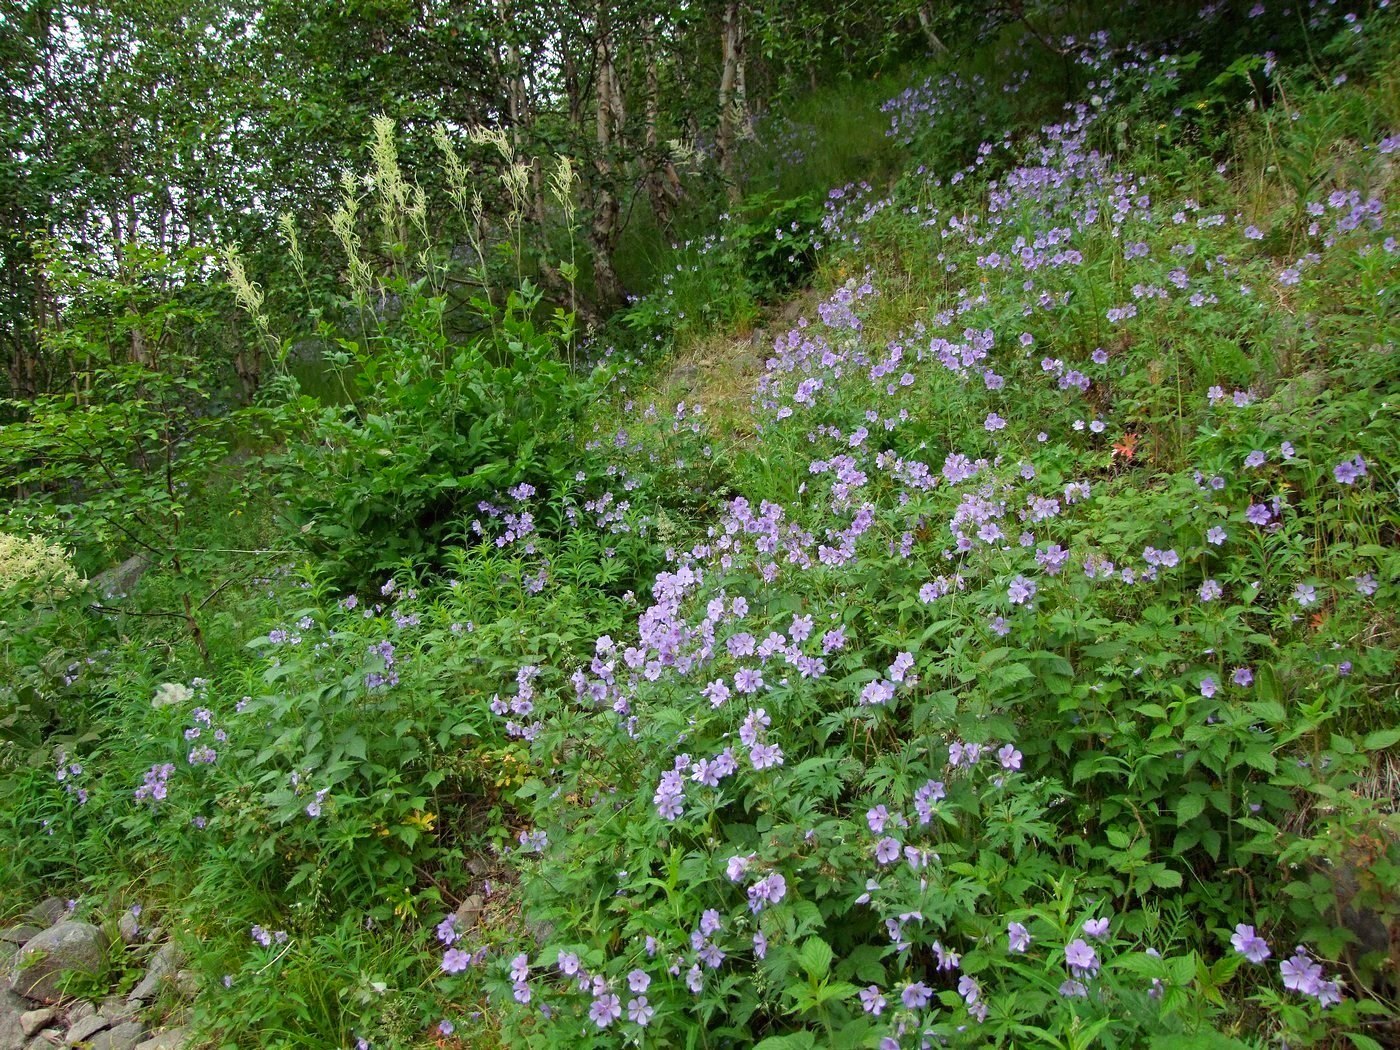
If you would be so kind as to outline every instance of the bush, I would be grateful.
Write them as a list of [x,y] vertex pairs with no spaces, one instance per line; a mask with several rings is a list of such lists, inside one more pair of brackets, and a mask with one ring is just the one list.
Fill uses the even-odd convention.
[[510,295],[498,312],[483,300],[475,304],[490,325],[489,334],[459,343],[444,332],[445,299],[404,288],[401,316],[366,341],[339,340],[351,364],[345,374],[349,398],[345,405],[323,405],[305,396],[280,408],[280,422],[290,435],[284,451],[270,459],[302,540],[333,576],[358,588],[404,562],[441,565],[442,551],[462,540],[465,521],[483,502],[512,487],[527,486],[540,492],[545,502],[560,499],[577,472],[575,427],[603,376],[576,374],[566,359],[573,340],[572,317],[559,315],[546,328],[536,325],[539,294],[528,287]]

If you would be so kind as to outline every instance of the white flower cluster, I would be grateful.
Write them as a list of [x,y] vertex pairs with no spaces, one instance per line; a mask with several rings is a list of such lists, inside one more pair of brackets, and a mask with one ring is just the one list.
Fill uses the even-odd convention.
[[0,593],[15,591],[22,597],[61,598],[85,582],[73,568],[65,551],[40,536],[21,537],[0,533]]

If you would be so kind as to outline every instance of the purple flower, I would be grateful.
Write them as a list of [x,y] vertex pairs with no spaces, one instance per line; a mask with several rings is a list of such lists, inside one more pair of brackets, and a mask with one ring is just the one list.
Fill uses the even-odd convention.
[[886,1008],[887,1001],[877,986],[873,984],[860,991],[859,995],[862,1006],[865,1012],[877,1016]]
[[876,680],[868,683],[862,691],[858,702],[863,706],[877,706],[885,704],[895,696],[895,687],[893,683],[886,680]]
[[1082,939],[1076,939],[1066,946],[1065,953],[1066,961],[1076,976],[1095,973],[1099,967],[1099,962],[1095,951]]
[[1253,681],[1253,676],[1251,668],[1246,667],[1235,668],[1232,679],[1235,685],[1246,688],[1252,685]]
[[1280,964],[1280,971],[1286,988],[1311,996],[1318,995],[1323,971],[1321,965],[1313,962],[1301,948],[1295,949],[1295,955]]
[[784,877],[781,873],[773,872],[750,887],[747,892],[750,910],[755,913],[762,911],[765,906],[778,904],[786,894],[786,882]]
[[755,743],[750,749],[750,760],[754,770],[761,770],[772,767],[783,765],[784,757],[781,749],[777,744]]
[[1088,993],[1088,989],[1080,980],[1068,979],[1061,984],[1058,990],[1059,994],[1065,997],[1087,997]]
[[756,859],[756,854],[750,854],[746,856],[733,856],[727,860],[726,873],[731,882],[740,882],[751,863]]
[[1199,597],[1202,602],[1209,602],[1219,598],[1223,593],[1223,589],[1220,583],[1214,579],[1206,579],[1199,588]]
[[1007,927],[1008,943],[1008,952],[1017,953],[1022,953],[1027,950],[1031,942],[1031,937],[1026,927],[1018,922],[1010,922]]
[[974,1004],[980,999],[980,987],[974,978],[964,975],[958,980],[957,991],[969,1007]]
[[1109,930],[1110,920],[1106,917],[1086,920],[1083,925],[1083,929],[1086,935],[1098,939],[1106,936]]
[[512,980],[516,982],[522,982],[526,981],[528,977],[529,967],[528,954],[522,951],[512,959],[510,965],[510,975]]
[[997,755],[1003,769],[1012,771],[1021,769],[1023,757],[1022,753],[1012,744],[1008,743],[998,750]]
[[1200,692],[1203,697],[1208,698],[1213,698],[1217,691],[1217,684],[1212,676],[1207,676],[1200,682]]
[[642,1027],[646,1027],[654,1014],[654,1009],[649,1004],[645,995],[629,1000],[628,1005],[628,1019]]
[[589,1015],[599,1029],[605,1028],[622,1015],[622,1007],[620,999],[617,995],[609,993],[596,997],[589,1010]]
[[764,683],[761,674],[758,670],[749,668],[741,668],[734,675],[734,689],[741,694],[753,694],[763,687]]
[[1008,589],[1008,597],[1012,604],[1021,605],[1033,598],[1037,590],[1037,585],[1032,581],[1018,575],[1011,582]]
[[1378,586],[1375,577],[1370,573],[1365,573],[1359,576],[1354,577],[1354,581],[1357,593],[1368,597],[1374,595]]
[[929,1003],[932,997],[932,989],[921,981],[907,985],[901,994],[902,1000],[907,1008],[912,1010],[921,1009]]
[[1332,469],[1336,482],[1347,485],[1353,485],[1357,479],[1367,475],[1365,460],[1358,454],[1354,459],[1341,461]]
[[471,955],[462,949],[454,948],[449,948],[444,954],[441,964],[442,971],[449,974],[454,974],[462,972],[467,969],[471,961]]
[[886,806],[880,804],[867,811],[866,818],[871,831],[876,834],[881,834],[884,830],[885,826],[889,819],[889,813]]
[[1251,503],[1245,513],[1246,520],[1255,525],[1262,526],[1267,525],[1271,518],[1270,511],[1266,505]]
[[1293,597],[1300,606],[1305,608],[1315,604],[1317,600],[1316,589],[1313,585],[1300,583],[1295,586]]
[[1216,526],[1209,529],[1206,534],[1206,540],[1213,545],[1221,545],[1226,541],[1227,535],[1225,530],[1222,527]]
[[901,855],[901,845],[899,841],[891,837],[883,837],[877,844],[875,850],[875,856],[878,863],[882,865],[887,865],[899,859]]
[[938,940],[931,946],[937,959],[937,969],[942,970],[955,970],[960,966],[961,957],[957,952],[951,949],[945,949]]
[[1252,963],[1261,963],[1270,956],[1271,952],[1267,942],[1262,938],[1256,935],[1255,929],[1252,925],[1238,924],[1231,938],[1231,942],[1237,952],[1243,955]]
[[449,945],[458,939],[460,935],[456,929],[457,920],[455,914],[446,917],[436,928],[436,936],[441,943]]
[[1244,462],[1246,467],[1252,468],[1256,468],[1263,465],[1266,459],[1266,454],[1261,450],[1254,450],[1247,455]]

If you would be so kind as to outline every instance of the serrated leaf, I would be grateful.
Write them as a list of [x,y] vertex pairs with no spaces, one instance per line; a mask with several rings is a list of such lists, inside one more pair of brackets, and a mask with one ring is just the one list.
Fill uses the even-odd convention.
[[1184,794],[1176,806],[1178,825],[1184,824],[1198,817],[1203,813],[1205,806],[1205,800],[1203,796],[1196,794]]
[[1153,884],[1161,888],[1178,888],[1184,883],[1181,874],[1173,869],[1163,867],[1153,870],[1151,877]]
[[824,978],[829,973],[831,964],[834,958],[834,952],[828,944],[818,937],[811,937],[804,942],[798,952],[798,961],[809,976],[817,979]]
[[1400,726],[1385,730],[1378,730],[1367,735],[1362,742],[1362,747],[1368,751],[1375,751],[1388,749],[1400,741]]

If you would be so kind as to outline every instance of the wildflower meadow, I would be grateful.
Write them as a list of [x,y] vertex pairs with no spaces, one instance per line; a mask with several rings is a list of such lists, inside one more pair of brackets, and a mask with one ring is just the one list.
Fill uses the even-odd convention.
[[[1215,1],[1201,5],[890,5],[879,49],[864,21],[831,53],[748,3],[634,14],[639,63],[705,27],[721,66],[666,64],[617,126],[603,85],[579,142],[546,119],[571,96],[540,97],[528,136],[513,87],[503,131],[380,115],[318,221],[284,214],[261,246],[227,241],[202,259],[148,254],[103,282],[65,270],[67,324],[43,343],[65,382],[3,402],[7,501],[0,524],[0,894],[12,930],[42,897],[103,934],[101,961],[61,983],[52,1030],[76,1031],[72,1004],[134,994],[167,942],[181,954],[127,1021],[191,1047],[1184,1048],[1381,1048],[1400,1044],[1400,713],[1396,602],[1400,580],[1400,269],[1390,188],[1400,167],[1400,25],[1386,0]],[[715,73],[727,96],[668,148],[664,84]],[[746,18],[750,43],[789,41],[748,68],[757,104],[734,126],[729,40]],[[613,76],[603,22],[629,13],[603,4],[587,16],[600,76]],[[561,66],[505,36],[500,67]],[[604,225],[627,191],[646,214],[609,235]],[[220,338],[231,348],[223,386],[200,377]],[[0,986],[21,997],[27,962],[16,954]],[[132,330],[169,357],[131,360]]]

